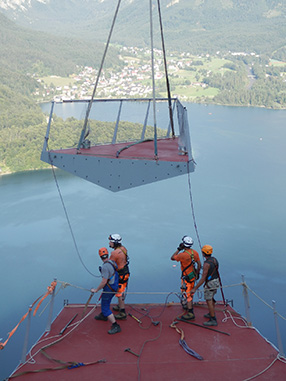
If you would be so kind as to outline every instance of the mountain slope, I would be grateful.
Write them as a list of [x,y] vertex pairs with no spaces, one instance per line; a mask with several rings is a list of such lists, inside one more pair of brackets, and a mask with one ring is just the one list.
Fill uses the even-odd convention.
[[[34,73],[42,75],[46,74],[65,75],[75,72],[77,65],[97,66],[101,60],[103,45],[96,43],[88,44],[78,40],[62,38],[28,30],[18,26],[0,13],[0,174],[14,171],[41,168],[45,165],[39,161],[40,148],[43,140],[44,129],[46,125],[46,120],[39,106],[31,100],[31,93],[37,90],[41,91],[41,85],[34,79]],[[108,60],[109,64],[118,64],[116,50],[112,49]]]
[[[214,52],[218,50],[246,50],[269,54],[273,51],[285,45],[286,23],[286,0],[160,0],[161,10],[163,18],[167,47],[171,49],[178,48],[194,52]],[[71,37],[83,38],[87,40],[105,42],[117,4],[117,0],[0,0],[0,10],[18,23],[34,29]],[[112,41],[129,46],[134,45],[140,46],[149,45],[149,0],[122,0]],[[153,0],[154,8],[154,19],[155,45],[159,46],[159,32],[156,7],[157,2]]]

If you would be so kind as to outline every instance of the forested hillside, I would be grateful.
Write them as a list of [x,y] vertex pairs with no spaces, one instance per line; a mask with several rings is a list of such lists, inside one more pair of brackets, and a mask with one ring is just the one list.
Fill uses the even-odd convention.
[[[286,27],[285,19],[286,13],[286,0],[160,0],[167,48],[171,50],[178,49],[192,53],[202,53],[207,52],[211,54],[218,50],[245,51],[253,51],[261,54],[274,55],[274,58],[281,59],[286,57],[285,43]],[[117,4],[116,0],[67,0],[63,1],[53,0],[47,0],[43,3],[36,0],[22,1],[26,8],[25,12],[19,7],[3,10],[7,15],[26,27],[44,31],[52,34],[80,38],[90,41],[106,41]],[[112,42],[128,46],[149,46],[149,0],[122,1],[119,10],[118,17],[113,36]],[[155,5],[158,1],[153,1],[154,7],[154,21],[155,45],[160,46],[158,19]]]
[[[76,71],[77,65],[98,65],[101,59],[100,55],[94,53],[98,51],[103,51],[103,44],[88,44],[78,40],[60,38],[42,33],[36,33],[17,26],[0,13],[0,173],[23,170],[40,168],[44,166],[39,159],[42,144],[46,126],[46,119],[39,106],[32,101],[31,94],[36,90],[41,90],[41,86],[34,76],[34,72],[38,75],[68,75]],[[107,65],[118,64],[116,58],[116,50],[111,49]]]
[[[21,1],[27,6],[25,13],[22,8],[2,9],[0,0],[0,9],[12,18],[17,19],[18,24],[8,19],[0,11],[0,173],[40,168],[44,167],[39,158],[46,127],[46,117],[32,99],[32,94],[41,93],[45,84],[38,79],[50,75],[66,77],[77,72],[79,67],[87,66],[98,67],[101,60],[104,47],[117,1],[113,0],[48,0],[41,2],[34,0]],[[286,61],[285,37],[286,33],[286,0],[180,0],[176,1],[161,0],[166,45],[169,56],[174,51],[183,51],[186,58],[190,54],[203,55],[203,65],[200,59],[189,59],[189,66],[174,75],[170,86],[175,90],[196,84],[201,89],[208,88],[215,89],[212,96],[207,95],[193,100],[222,104],[263,106],[277,108],[285,108],[286,101],[285,82],[285,66],[281,61],[276,66],[270,63],[269,57]],[[145,0],[125,1],[122,4],[111,41],[128,46],[149,46],[149,1]],[[238,56],[216,72],[208,67],[207,61],[212,61],[211,55],[218,58],[217,51],[246,51],[247,55]],[[105,66],[115,72],[123,62],[118,57],[118,48],[113,45],[109,51]],[[75,121],[64,122],[58,119],[56,128],[68,130],[69,124],[74,125]],[[158,19],[155,23],[155,44],[159,47]],[[224,53],[220,52],[220,57],[226,58]],[[249,73],[254,77],[253,81],[249,79]],[[181,53],[177,53],[175,57],[181,57]],[[139,63],[137,58],[133,61]],[[20,2],[14,1],[14,5]]]

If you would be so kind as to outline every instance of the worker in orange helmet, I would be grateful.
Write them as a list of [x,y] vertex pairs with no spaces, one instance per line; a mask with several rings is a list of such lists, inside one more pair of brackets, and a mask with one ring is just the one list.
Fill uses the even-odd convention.
[[204,283],[204,297],[206,301],[208,307],[209,313],[203,316],[209,319],[209,320],[203,323],[206,326],[217,326],[217,320],[215,314],[215,303],[214,296],[217,292],[217,289],[220,287],[219,274],[218,270],[219,264],[216,258],[212,256],[213,250],[212,246],[208,245],[204,245],[202,248],[202,253],[205,259],[203,267],[203,272],[201,278],[197,284],[191,291],[193,295],[199,287]]
[[117,322],[110,308],[111,301],[116,292],[118,288],[118,283],[119,275],[118,277],[117,267],[116,263],[108,258],[109,254],[107,248],[103,247],[104,248],[99,249],[99,255],[103,262],[103,265],[99,269],[101,273],[102,279],[101,283],[99,284],[97,288],[92,288],[90,292],[96,293],[103,288],[103,292],[101,298],[101,313],[95,316],[95,319],[105,321],[109,320],[112,324],[111,328],[108,332],[109,334],[113,334],[121,332],[121,328]]
[[128,282],[130,274],[128,264],[128,259],[127,250],[122,244],[122,237],[118,234],[112,234],[108,237],[109,241],[109,247],[115,250],[111,251],[110,259],[115,261],[118,267],[119,281],[118,292],[117,290],[116,296],[118,299],[118,305],[114,306],[113,310],[120,312],[114,317],[117,319],[126,319],[127,315],[125,309],[125,305],[124,301],[126,289]]
[[198,252],[192,249],[193,243],[193,239],[188,236],[184,236],[175,253],[172,255],[171,260],[180,262],[181,264],[182,275],[181,276],[181,287],[182,295],[186,295],[187,299],[187,313],[180,318],[187,320],[191,320],[195,319],[193,308],[193,295],[191,291],[194,287],[196,279],[198,279],[200,270],[201,268],[201,264]]

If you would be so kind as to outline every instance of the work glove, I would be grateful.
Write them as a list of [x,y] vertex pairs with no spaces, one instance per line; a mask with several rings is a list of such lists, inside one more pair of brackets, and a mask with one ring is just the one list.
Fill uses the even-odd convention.
[[182,243],[181,242],[177,248],[177,250],[181,251],[182,250],[184,249],[184,244]]

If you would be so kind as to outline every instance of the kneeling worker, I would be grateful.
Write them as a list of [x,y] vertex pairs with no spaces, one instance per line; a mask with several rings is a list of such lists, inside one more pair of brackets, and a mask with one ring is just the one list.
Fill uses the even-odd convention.
[[204,283],[204,297],[206,301],[209,311],[208,315],[207,313],[204,317],[209,318],[209,321],[202,323],[206,326],[217,326],[217,322],[215,314],[215,303],[214,296],[217,292],[217,290],[220,286],[219,276],[218,269],[219,265],[217,259],[214,257],[212,257],[213,250],[212,246],[208,245],[204,245],[202,248],[202,253],[205,259],[202,276],[201,278],[191,292],[193,295],[199,287]]
[[188,236],[184,236],[181,243],[179,245],[176,252],[172,255],[171,260],[178,261],[181,263],[181,269],[182,273],[181,278],[181,289],[183,294],[186,293],[187,297],[187,304],[188,312],[180,318],[186,320],[191,320],[195,319],[193,308],[193,295],[191,291],[194,287],[196,280],[199,276],[201,265],[199,255],[196,251],[191,248],[193,244],[193,239]]
[[99,251],[99,255],[103,261],[103,265],[99,268],[101,273],[102,279],[101,283],[99,284],[97,288],[92,288],[91,292],[97,293],[99,290],[103,289],[101,300],[101,313],[94,318],[97,320],[101,320],[105,321],[109,320],[112,324],[111,329],[107,332],[110,334],[114,334],[122,331],[114,316],[110,308],[111,301],[116,292],[118,288],[118,277],[117,266],[115,262],[108,259],[108,252],[107,248],[100,248]]

